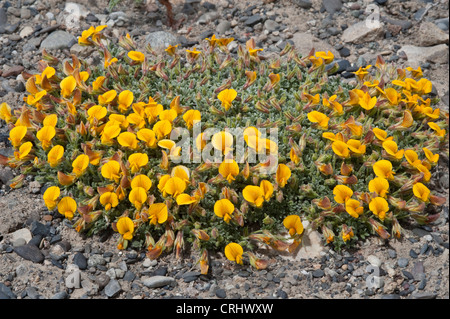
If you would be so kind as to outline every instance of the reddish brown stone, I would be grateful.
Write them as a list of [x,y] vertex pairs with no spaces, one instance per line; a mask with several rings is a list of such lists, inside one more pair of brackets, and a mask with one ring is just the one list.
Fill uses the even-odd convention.
[[2,76],[6,78],[6,77],[15,76],[19,75],[24,69],[24,67],[20,65],[17,65],[13,66],[8,69],[3,71]]

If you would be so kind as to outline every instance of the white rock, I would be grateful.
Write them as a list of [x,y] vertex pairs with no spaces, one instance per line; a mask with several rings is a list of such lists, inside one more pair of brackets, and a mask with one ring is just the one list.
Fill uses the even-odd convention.
[[23,239],[25,242],[25,244],[29,242],[32,238],[32,235],[30,231],[26,228],[22,228],[22,229],[17,230],[11,234],[11,240],[13,243],[17,241],[18,240]]
[[73,2],[67,2],[65,5],[64,11],[68,14],[71,15],[73,15],[81,17],[86,18],[89,13],[89,11],[84,5]]
[[331,51],[336,58],[340,57],[339,51],[335,50],[333,46],[319,39],[308,33],[302,32],[298,32],[293,35],[292,40],[297,51],[303,56],[307,56],[313,48],[317,51],[324,51],[326,52]]
[[344,30],[342,37],[342,41],[348,43],[352,43],[356,44],[374,41],[381,37],[383,33],[383,28],[380,22],[377,26],[371,27],[369,25],[366,21],[362,21],[356,23]]
[[381,266],[382,262],[379,258],[373,255],[369,255],[367,258],[367,260],[372,266],[380,268],[379,267]]
[[448,45],[444,44],[439,44],[439,45],[428,47],[422,47],[411,45],[405,45],[400,48],[399,51],[403,51],[406,55],[408,60],[408,65],[414,68],[420,66],[421,63],[426,62],[439,63],[443,64],[448,63],[449,55],[449,49]]
[[19,34],[21,38],[25,38],[31,35],[33,32],[34,31],[32,27],[28,26],[25,26],[20,32]]
[[171,277],[163,276],[154,276],[150,277],[143,277],[142,276],[141,281],[146,287],[153,288],[157,288],[162,287],[168,285],[172,285],[176,283],[175,279]]

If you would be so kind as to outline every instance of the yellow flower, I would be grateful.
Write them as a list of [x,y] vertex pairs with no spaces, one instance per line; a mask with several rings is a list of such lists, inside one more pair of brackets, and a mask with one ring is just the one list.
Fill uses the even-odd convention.
[[108,211],[112,208],[117,206],[119,203],[118,197],[116,193],[112,192],[104,192],[100,197],[100,203],[104,206],[106,211]]
[[49,211],[53,210],[57,205],[57,199],[59,198],[60,194],[60,188],[56,186],[52,186],[48,188],[47,188],[43,195],[43,199],[45,203],[45,204]]
[[225,251],[225,255],[228,260],[236,262],[238,264],[243,265],[243,257],[242,259],[243,251],[243,247],[236,243],[229,243],[225,248],[224,253]]
[[60,83],[61,93],[61,95],[65,98],[69,97],[72,93],[76,86],[76,81],[74,77],[70,75],[62,80]]
[[78,156],[77,157],[73,162],[72,165],[73,169],[72,173],[73,173],[78,177],[80,177],[88,167],[90,161],[88,156],[84,154],[82,154]]
[[239,173],[239,167],[237,163],[233,160],[229,160],[226,159],[220,164],[219,169],[219,174],[220,174],[230,183],[235,180],[235,178]]
[[67,196],[62,198],[59,202],[57,206],[58,210],[59,213],[65,216],[65,218],[69,219],[70,221],[74,216],[74,214],[77,208],[77,206],[76,201],[72,198]]
[[344,136],[340,132],[336,134],[335,134],[331,132],[324,132],[323,134],[322,132],[322,137],[332,141],[339,141],[344,142]]
[[344,185],[336,185],[333,190],[333,194],[335,195],[334,200],[338,203],[344,203],[352,197],[353,193],[353,191],[348,187]]
[[424,75],[423,74],[421,67],[420,66],[415,70],[411,67],[407,67],[406,70],[410,71],[412,76],[415,78],[420,78]]
[[429,149],[425,148],[423,148],[423,150],[427,159],[431,162],[429,163],[436,164],[438,162],[439,158],[439,154],[433,154]]
[[242,193],[245,200],[251,204],[252,205],[258,208],[262,207],[264,200],[264,193],[262,188],[258,186],[250,185],[249,185],[244,188]]
[[129,165],[130,163],[131,173],[133,174],[137,172],[141,168],[148,164],[148,160],[149,162],[148,155],[145,153],[135,153],[131,155],[130,155],[128,159]]
[[276,180],[279,187],[284,188],[287,183],[287,182],[291,176],[291,171],[289,167],[284,164],[279,164],[276,173]]
[[269,76],[270,81],[272,86],[274,86],[278,83],[279,83],[281,79],[281,75],[279,74],[270,73]]
[[421,162],[418,158],[418,154],[413,150],[406,150],[404,153],[404,155],[406,159],[410,165],[415,166],[416,164],[420,164]]
[[387,140],[382,143],[382,145],[387,154],[391,155],[393,157],[398,160],[402,159],[403,158],[404,150],[398,150],[398,148],[397,143],[392,140]]
[[299,235],[303,233],[304,229],[303,225],[299,216],[297,215],[290,215],[286,217],[285,217],[283,221],[283,223],[284,227],[288,229],[290,236],[292,237],[295,235]]
[[158,189],[162,192],[164,198],[168,195],[170,195],[175,198],[179,195],[183,193],[187,186],[184,180],[176,176],[172,177],[169,175],[163,175],[159,181],[158,185]]
[[237,91],[236,91],[233,89],[225,89],[219,93],[217,97],[222,103],[222,106],[227,112],[230,108],[232,103],[235,99],[237,96]]
[[128,53],[128,57],[132,60],[136,62],[140,63],[144,62],[145,58],[145,56],[142,52],[136,51],[129,51]]
[[118,231],[122,236],[124,240],[130,240],[133,238],[134,228],[134,224],[132,220],[128,217],[120,217],[116,225]]
[[266,180],[262,180],[260,184],[260,187],[263,194],[264,199],[267,201],[271,198],[273,194],[274,188],[271,182]]
[[167,120],[163,120],[156,122],[153,127],[153,131],[154,131],[156,135],[158,140],[159,140],[171,133],[172,129],[172,124]]
[[12,146],[16,148],[20,146],[22,140],[25,136],[27,132],[27,127],[25,126],[15,126],[14,128],[10,130],[9,139],[11,142]]
[[98,102],[100,105],[104,105],[110,103],[114,100],[117,95],[117,92],[114,90],[110,90],[98,96]]
[[120,133],[121,129],[120,125],[116,124],[113,122],[108,122],[104,127],[102,132],[101,135],[101,143],[105,145],[111,145],[112,143],[113,138],[117,137]]
[[369,204],[369,208],[373,213],[373,214],[377,216],[383,221],[385,218],[386,214],[389,210],[389,206],[387,201],[384,198],[380,197],[376,197],[371,200]]
[[126,117],[126,121],[130,124],[131,124],[138,128],[142,128],[146,125],[145,118],[138,114],[133,112]]
[[426,202],[429,200],[430,194],[430,190],[422,183],[418,182],[414,184],[413,188],[413,192],[415,196],[424,202]]
[[360,67],[356,72],[352,72],[361,80],[368,74],[369,74],[368,69],[372,68],[371,67],[371,65],[369,65],[365,67]]
[[341,235],[344,242],[349,241],[354,235],[353,228],[351,227],[349,227],[345,224],[343,224],[342,227]]
[[368,92],[365,92],[363,96],[359,98],[359,105],[366,110],[370,110],[375,106],[377,102],[377,98],[376,96],[372,97],[370,95]]
[[60,145],[55,145],[49,152],[47,156],[47,160],[51,167],[54,167],[58,165],[61,160],[64,153],[64,147]]
[[91,107],[90,107],[87,112],[88,114],[88,120],[91,124],[91,126],[94,122],[94,120],[97,120],[98,121],[105,117],[107,114],[107,108],[100,105],[95,105]]
[[256,57],[258,56],[258,52],[263,51],[263,49],[261,48],[250,48],[248,49],[250,56]]
[[129,194],[129,201],[134,205],[137,210],[140,210],[142,206],[145,202],[147,199],[147,193],[145,189],[141,187],[136,187],[132,189]]
[[49,79],[53,77],[57,71],[52,67],[47,66],[41,74],[36,74],[35,77],[35,84],[40,85],[45,77],[47,77],[47,79]]
[[106,78],[105,76],[99,76],[99,78],[98,76],[94,82],[93,80],[92,86],[94,91],[96,91],[100,89],[103,85],[104,82]]
[[147,191],[151,188],[152,184],[152,182],[148,176],[141,174],[140,175],[136,175],[132,180],[131,182],[131,186],[132,188],[141,187],[145,189]]
[[183,116],[183,119],[185,122],[188,129],[191,129],[193,126],[195,122],[201,121],[201,115],[200,111],[190,109],[192,110],[188,110]]
[[387,138],[387,132],[381,129],[377,128],[373,128],[372,130],[377,138],[378,139],[382,141],[388,140],[392,140],[394,138],[392,137]]
[[144,142],[146,146],[152,148],[156,147],[156,137],[155,133],[152,130],[145,128],[141,129],[137,132],[137,138],[143,142]]
[[116,114],[114,113],[109,115],[109,122],[111,122],[111,124],[118,125],[122,128],[125,129],[129,126],[129,123],[124,115],[120,114]]
[[428,122],[429,127],[434,130],[436,135],[440,137],[444,137],[446,134],[446,130],[442,130],[436,123],[432,122]]
[[[27,104],[32,105],[34,105],[38,103],[46,94],[47,96],[47,91],[45,90],[43,90],[38,92],[34,95],[28,95],[27,100]],[[36,107],[38,107],[37,104]]]
[[105,56],[104,66],[105,70],[107,68],[114,63],[118,62],[118,59],[116,57],[112,57],[108,55],[109,56]]
[[225,155],[230,151],[232,150],[233,142],[233,134],[232,136],[229,132],[223,131],[221,132],[215,133],[212,137],[211,142],[212,146],[216,149],[220,151]]
[[393,106],[398,105],[399,101],[400,103],[401,96],[396,89],[392,88],[386,88],[384,92],[386,97],[391,105]]
[[376,176],[384,178],[386,178],[389,180],[393,180],[394,178],[393,174],[395,174],[392,170],[392,164],[390,161],[386,160],[380,160],[373,164],[373,170]]
[[132,92],[128,90],[125,90],[121,92],[118,97],[118,107],[119,111],[123,113],[127,111],[129,107],[133,102],[134,97],[133,92]]
[[12,118],[11,109],[9,105],[5,102],[0,104],[0,119],[4,120],[7,123],[11,122]]
[[198,60],[199,54],[200,56],[201,51],[196,50],[195,46],[193,49],[194,50],[186,50],[187,55],[188,59],[195,61],[197,58]]
[[155,203],[151,205],[150,206],[148,210],[149,219],[149,223],[155,225],[158,223],[161,224],[165,222],[167,220],[168,216],[168,209],[165,203]]
[[352,217],[357,218],[362,214],[364,209],[360,201],[353,199],[348,199],[345,203],[345,208],[347,213],[352,216]]
[[131,132],[123,132],[119,134],[117,138],[118,143],[122,146],[131,149],[137,149],[138,145],[138,142],[135,134]]
[[166,120],[170,122],[171,123],[175,120],[178,114],[176,110],[174,109],[167,109],[169,110],[164,110],[159,114],[159,118],[161,121]]
[[21,160],[28,156],[33,147],[33,146],[32,142],[28,142],[30,141],[26,142],[21,145],[20,144],[19,150],[18,152],[14,152],[14,157],[19,160]]
[[388,194],[389,187],[389,183],[387,179],[382,177],[375,177],[375,178],[370,181],[369,180],[368,188],[370,192],[375,192],[378,196],[382,197],[386,197],[387,192]]
[[171,56],[175,55],[176,49],[179,45],[178,44],[174,46],[170,45],[164,50]]
[[350,151],[354,152],[353,153],[361,155],[361,154],[365,154],[366,150],[366,145],[361,144],[361,141],[352,139],[349,139],[346,143]]
[[214,206],[214,212],[218,217],[223,218],[226,223],[228,224],[231,219],[235,208],[231,201],[227,199],[224,198],[217,201],[216,202]]
[[322,51],[319,51],[315,53],[315,56],[324,60],[325,64],[327,64],[331,63],[334,59],[334,56],[332,52],[330,51],[326,52]]
[[335,154],[341,157],[345,158],[349,157],[350,154],[349,149],[349,145],[346,143],[342,141],[337,140],[332,143],[332,149]]
[[103,177],[109,180],[115,181],[117,183],[119,182],[120,176],[119,174],[120,170],[120,165],[117,161],[113,160],[110,160],[103,165],[101,169],[101,173]]
[[51,126],[56,127],[58,118],[57,115],[58,114],[50,114],[45,117],[43,121],[43,126]]
[[307,116],[310,122],[317,123],[322,128],[327,129],[328,127],[328,123],[330,118],[324,114],[320,112],[316,111],[311,111],[313,112],[309,112]]
[[51,142],[51,141],[56,134],[55,128],[52,126],[43,126],[36,134],[36,136],[41,143],[44,150],[48,149],[49,146],[50,148]]

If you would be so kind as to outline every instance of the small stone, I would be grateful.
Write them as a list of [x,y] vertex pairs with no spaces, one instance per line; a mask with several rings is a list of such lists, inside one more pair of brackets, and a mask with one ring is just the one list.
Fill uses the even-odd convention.
[[231,23],[228,21],[222,21],[217,25],[216,30],[216,32],[219,34],[223,34],[231,28]]
[[40,252],[39,248],[33,245],[29,244],[14,248],[14,252],[21,257],[27,260],[29,260],[35,263],[41,263],[43,262],[45,258],[41,251]]
[[411,296],[412,299],[436,299],[437,295],[436,293],[428,292],[414,292]]
[[211,12],[207,12],[200,16],[196,23],[199,24],[206,24],[219,18],[220,16],[218,12],[214,11],[209,11]]
[[171,277],[163,276],[154,276],[150,277],[145,277],[141,278],[142,283],[147,287],[152,288],[158,288],[163,287],[167,285],[171,285],[175,283],[175,279]]
[[312,276],[315,278],[320,278],[324,276],[325,274],[323,270],[319,269],[316,270],[315,269],[312,273]]
[[409,259],[407,258],[399,258],[397,262],[398,266],[401,268],[405,268],[407,267],[409,263]]
[[276,21],[269,19],[265,21],[264,26],[265,29],[271,32],[275,31],[280,28],[279,24]]
[[300,7],[304,9],[308,9],[312,7],[312,3],[311,0],[293,0],[293,4],[294,3]]
[[394,259],[397,258],[397,254],[395,250],[391,249],[388,249],[388,253],[390,258]]
[[409,253],[410,257],[414,258],[414,259],[418,258],[418,255],[412,248]]
[[21,74],[22,71],[24,71],[24,67],[20,65],[14,65],[14,66],[7,68],[9,69],[3,70],[2,77],[5,77],[16,76],[20,74]]
[[384,285],[384,280],[382,277],[378,276],[371,276],[369,280],[369,277],[368,280],[366,282],[369,289],[379,289],[383,287]]
[[343,5],[341,0],[323,0],[322,3],[323,8],[329,13],[332,14],[341,10]]
[[417,34],[418,35],[417,44],[424,47],[432,46],[446,43],[447,45],[449,42],[449,35],[447,34],[432,22],[423,22],[420,27]]
[[11,240],[13,243],[18,240],[22,240],[26,244],[32,239],[32,235],[30,231],[26,228],[22,228],[22,229],[17,230],[11,234]]
[[226,291],[223,289],[220,288],[215,291],[215,295],[219,298],[223,299],[226,298]]
[[69,297],[69,296],[66,291],[63,291],[56,293],[50,298],[53,299],[68,299]]
[[343,42],[348,43],[360,44],[362,43],[375,41],[381,38],[383,31],[381,24],[377,26],[370,28],[367,26],[365,21],[361,21],[356,23],[344,30],[341,38]]
[[23,19],[29,19],[31,16],[31,11],[27,8],[22,7],[20,11],[20,18]]
[[48,35],[45,39],[41,42],[40,49],[53,50],[68,48],[70,48],[73,44],[77,43],[77,39],[71,34],[65,31],[57,30]]
[[377,257],[373,255],[369,255],[367,258],[367,260],[372,266],[377,267],[381,267],[382,261]]
[[81,271],[87,269],[87,260],[85,256],[80,252],[78,252],[74,255],[73,259],[73,263],[77,265]]
[[111,280],[110,280],[108,284],[105,286],[104,291],[107,297],[112,298],[118,295],[122,290],[120,283],[117,280],[113,279]]
[[102,273],[96,277],[95,281],[98,285],[100,290],[101,290],[109,283],[110,279],[110,277],[104,273]]
[[151,48],[156,51],[162,51],[168,47],[170,45],[176,45],[177,43],[177,39],[172,33],[164,31],[157,31],[148,34],[145,39],[148,44],[150,44]]
[[247,19],[244,23],[246,26],[250,26],[250,27],[255,25],[263,21],[263,17],[260,15],[253,15]]

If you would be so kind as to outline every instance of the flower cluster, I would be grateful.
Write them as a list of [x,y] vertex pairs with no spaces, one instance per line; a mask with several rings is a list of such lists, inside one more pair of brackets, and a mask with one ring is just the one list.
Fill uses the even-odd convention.
[[[251,252],[257,242],[281,251],[293,251],[301,245],[304,228],[302,220],[308,220],[311,227],[321,231],[327,244],[349,245],[373,233],[385,238],[402,235],[399,220],[411,218],[423,223],[434,219],[426,213],[428,205],[442,205],[443,200],[426,187],[441,152],[448,152],[448,115],[433,106],[436,102],[430,98],[431,82],[424,78],[420,69],[394,69],[379,58],[375,67],[369,65],[355,72],[357,82],[353,87],[327,75],[336,67],[326,68],[334,59],[332,52],[312,52],[304,58],[288,44],[277,59],[266,61],[253,39],[238,48],[236,56],[229,52],[228,45],[233,38],[207,38],[201,47],[186,51],[177,46],[169,46],[163,54],[157,54],[150,46],[141,52],[128,34],[115,42],[102,32],[105,26],[97,26],[82,32],[78,44],[96,47],[105,59],[100,66],[92,66],[72,54],[71,60],[62,61],[44,51],[38,74],[25,73],[27,96],[22,107],[13,112],[6,102],[0,105],[0,116],[10,127],[10,141],[15,151],[12,158],[1,158],[1,162],[21,171],[10,187],[20,187],[26,175],[31,174],[46,187],[43,199],[48,210],[56,210],[72,222],[76,231],[94,234],[110,227],[119,234],[118,249],[146,247],[150,259],[173,250],[178,258],[188,242],[199,254],[199,263],[202,273],[208,273],[208,251],[221,249],[228,259],[240,264],[248,262],[259,269],[267,267],[267,262]],[[278,129],[276,138],[263,134],[270,129]],[[231,134],[230,129],[242,128],[241,137]],[[191,138],[181,143],[181,132],[188,132]],[[264,159],[257,162],[251,160],[256,154]]]

